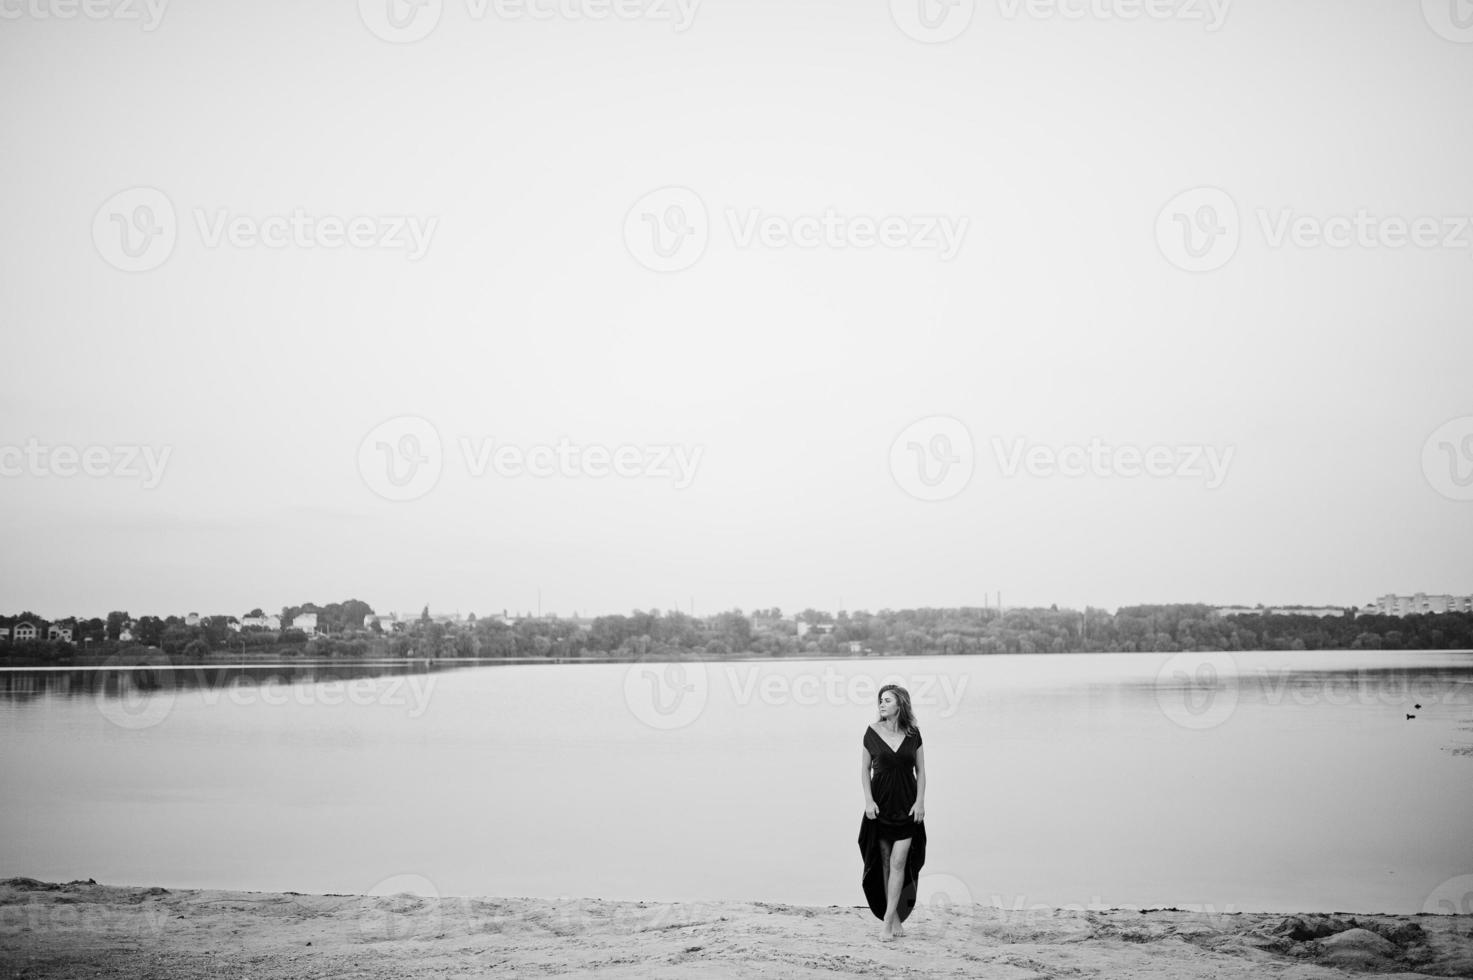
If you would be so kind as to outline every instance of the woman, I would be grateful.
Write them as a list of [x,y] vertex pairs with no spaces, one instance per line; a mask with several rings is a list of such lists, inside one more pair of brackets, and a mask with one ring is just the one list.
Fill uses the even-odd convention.
[[887,941],[904,935],[901,924],[915,905],[918,874],[925,860],[924,798],[926,782],[921,734],[915,723],[909,692],[896,684],[883,685],[878,694],[879,721],[866,727],[861,756],[861,783],[866,807],[858,841],[863,860],[863,887],[872,913],[883,921],[880,938]]

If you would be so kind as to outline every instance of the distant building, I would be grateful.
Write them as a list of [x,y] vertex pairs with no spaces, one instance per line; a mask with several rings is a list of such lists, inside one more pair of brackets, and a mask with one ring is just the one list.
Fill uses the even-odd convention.
[[1347,610],[1342,607],[1300,606],[1276,606],[1266,609],[1267,614],[1280,615],[1300,615],[1322,617],[1343,617]]
[[198,612],[191,612],[187,614],[184,625],[192,627],[200,625],[200,618]]
[[1359,616],[1376,614],[1398,616],[1455,612],[1473,612],[1473,596],[1433,595],[1417,593],[1409,596],[1386,594],[1357,611]]
[[0,641],[9,641],[11,634],[11,629],[8,627],[0,627]]
[[14,631],[14,637],[16,641],[33,640],[37,638],[38,631],[35,625],[27,621],[17,624]]
[[1218,617],[1237,615],[1291,615],[1312,616],[1324,618],[1333,617],[1343,617],[1347,610],[1342,607],[1310,606],[1287,606],[1259,607],[1226,606],[1228,607],[1214,607],[1213,614]]
[[60,640],[68,642],[72,640],[73,631],[71,627],[61,624],[53,624],[48,627],[47,636],[47,640]]
[[859,641],[850,641],[848,644],[848,649],[851,654],[858,654],[862,652],[862,643]]
[[837,624],[833,623],[829,623],[811,624],[801,620],[797,622],[797,637],[800,639],[811,633],[819,636],[832,634],[837,629]]
[[305,612],[297,615],[292,621],[292,628],[300,630],[308,636],[316,635],[317,631],[317,618],[318,614],[314,612]]

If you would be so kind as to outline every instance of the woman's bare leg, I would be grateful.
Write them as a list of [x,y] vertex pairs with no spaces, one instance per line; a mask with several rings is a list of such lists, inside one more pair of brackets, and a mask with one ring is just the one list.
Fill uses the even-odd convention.
[[887,908],[881,934],[882,940],[904,935],[898,912],[899,899],[904,885],[904,876],[911,842],[911,838],[895,841],[890,849],[886,880],[887,896]]
[[[882,889],[888,897],[890,874],[891,842],[882,838],[879,842],[882,877]],[[882,938],[888,938],[885,933],[882,928]]]

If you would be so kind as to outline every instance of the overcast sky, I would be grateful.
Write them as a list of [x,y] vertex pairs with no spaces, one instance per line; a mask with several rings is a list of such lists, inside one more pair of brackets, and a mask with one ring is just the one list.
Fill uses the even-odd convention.
[[1,610],[64,614],[223,612],[360,597],[382,612],[534,610],[586,615],[643,609],[864,608],[1008,604],[1112,607],[1151,602],[1362,604],[1385,592],[1473,593],[1473,20],[1459,1],[957,0],[527,0],[338,0],[332,3],[0,0],[1,287],[7,369],[0,390]]

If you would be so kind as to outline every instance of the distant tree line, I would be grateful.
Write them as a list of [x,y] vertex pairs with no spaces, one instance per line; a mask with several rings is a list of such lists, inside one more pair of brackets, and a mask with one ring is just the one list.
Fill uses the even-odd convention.
[[[888,610],[832,614],[810,609],[790,619],[774,608],[745,615],[739,609],[700,619],[679,612],[635,611],[628,615],[601,616],[583,624],[568,619],[480,620],[460,628],[441,623],[417,623],[389,641],[395,654],[430,657],[517,658],[677,657],[752,654],[770,657],[860,654],[878,656],[988,654],[1359,649],[1473,649],[1473,614],[1342,617],[1263,613],[1219,616],[1207,605],[1126,606],[1115,613],[1089,607],[1083,611],[1036,608],[1005,610],[978,608]],[[798,635],[800,623],[817,628]]]
[[[1223,616],[1204,604],[1130,606],[1113,613],[1100,609],[1019,608],[1002,611],[980,607],[936,608],[829,613],[812,609],[787,617],[777,607],[745,613],[738,609],[699,618],[677,611],[643,611],[585,619],[476,617],[450,622],[432,619],[427,611],[385,633],[377,620],[365,628],[363,619],[374,611],[358,599],[321,606],[306,604],[282,609],[283,625],[302,612],[317,612],[319,636],[309,637],[300,630],[231,629],[233,616],[201,617],[195,626],[176,616],[132,618],[119,610],[102,619],[72,620],[73,640],[11,641],[0,653],[20,661],[69,659],[80,650],[107,655],[131,645],[155,649],[187,661],[225,652],[321,657],[510,658],[670,658],[731,655],[786,656],[863,654],[872,656],[1119,652],[1473,649],[1473,613],[1320,617],[1306,614],[1246,613]],[[44,631],[44,619],[26,613],[0,617],[0,627],[30,620]],[[132,642],[121,638],[127,627]]]
[[[0,616],[0,627],[8,628],[12,641],[0,646],[0,658],[29,662],[73,659],[78,653],[107,656],[132,647],[153,648],[183,660],[200,659],[221,652],[322,656],[387,655],[383,642],[373,643],[373,637],[363,629],[364,617],[373,613],[371,606],[357,599],[320,606],[310,603],[282,608],[280,619],[284,629],[241,628],[241,619],[228,615],[199,616],[193,624],[188,617],[146,615],[135,618],[123,609],[110,612],[106,618],[70,618],[52,621],[28,611],[12,616]],[[302,630],[289,627],[293,619],[302,612],[318,613],[318,630],[329,635],[310,637]],[[16,626],[28,622],[39,630],[36,640],[14,640]],[[45,638],[52,623],[65,624],[71,631],[71,641]],[[266,618],[258,607],[245,616]]]

